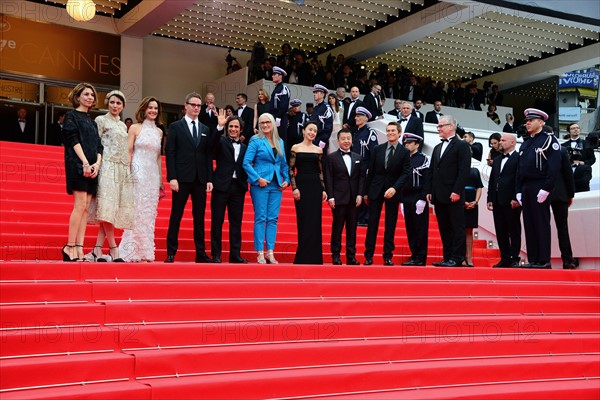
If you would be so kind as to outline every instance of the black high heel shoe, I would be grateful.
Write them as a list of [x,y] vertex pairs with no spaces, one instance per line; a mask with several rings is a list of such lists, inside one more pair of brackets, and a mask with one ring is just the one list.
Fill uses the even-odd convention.
[[[94,262],[107,262],[107,260],[106,259],[102,257],[102,246],[94,246],[94,247],[91,253]],[[101,249],[100,256],[98,256],[95,254],[95,250],[96,248],[100,248]]]
[[[119,258],[121,257],[115,259],[112,255],[113,254],[110,254],[113,262],[124,262],[126,261],[122,258]],[[113,246],[115,247],[110,247],[109,253],[114,249],[118,249],[118,246]]]
[[[83,257],[79,258],[79,257],[72,260],[73,261],[83,261],[87,262],[90,260],[87,260]],[[81,244],[75,244],[74,247],[79,247],[83,248],[84,246]]]
[[78,261],[78,258],[71,259],[69,255],[65,250],[67,248],[72,248],[76,246],[74,245],[70,245],[66,244],[62,249],[63,261],[66,262],[73,262]]

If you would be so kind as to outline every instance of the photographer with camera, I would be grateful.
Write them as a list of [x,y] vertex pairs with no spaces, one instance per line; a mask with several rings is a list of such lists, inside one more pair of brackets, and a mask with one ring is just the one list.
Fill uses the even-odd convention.
[[580,128],[578,123],[570,123],[566,129],[570,139],[562,143],[562,146],[566,148],[573,171],[575,180],[575,191],[580,192],[589,191],[590,189],[589,184],[592,177],[591,165],[595,163],[596,160],[593,149],[586,140],[583,140],[580,136]]

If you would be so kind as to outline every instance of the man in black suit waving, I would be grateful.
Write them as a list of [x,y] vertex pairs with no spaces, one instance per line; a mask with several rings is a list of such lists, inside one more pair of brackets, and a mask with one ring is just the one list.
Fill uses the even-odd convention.
[[440,262],[433,263],[434,266],[452,267],[461,265],[465,258],[466,250],[466,234],[464,210],[464,188],[470,172],[471,151],[468,144],[457,137],[456,132],[456,120],[450,115],[445,115],[440,118],[437,127],[442,142],[435,147],[432,154],[431,165],[432,176],[427,193],[427,200],[435,206],[436,215],[443,245],[444,259]]
[[333,265],[342,265],[340,257],[342,232],[345,224],[346,228],[346,265],[360,265],[355,257],[356,251],[357,209],[362,202],[362,195],[364,188],[366,165],[364,165],[362,157],[358,154],[350,151],[352,144],[352,130],[344,128],[338,132],[337,137],[340,149],[330,154],[325,160],[325,184],[328,197],[328,203],[332,210],[333,217],[331,239],[331,248]]
[[184,118],[171,124],[167,138],[166,151],[167,176],[172,192],[172,205],[167,236],[167,257],[165,262],[170,263],[174,262],[175,255],[178,249],[178,237],[181,220],[187,200],[191,195],[193,210],[194,239],[196,251],[195,262],[211,262],[212,260],[206,255],[204,239],[204,222],[206,202],[206,193],[212,191],[212,164],[210,151],[211,143],[211,133],[207,126],[199,122],[198,118],[202,104],[201,97],[198,93],[193,92],[186,96]]
[[214,263],[221,263],[222,231],[226,208],[228,211],[230,250],[229,263],[248,263],[241,256],[241,230],[245,197],[248,189],[247,174],[242,166],[243,161],[247,146],[239,139],[245,123],[238,117],[234,116],[227,118],[224,111],[220,109],[217,133],[226,132],[225,136],[221,135],[217,136],[214,148],[214,157],[217,164],[213,174],[213,190],[211,200],[211,255]]
[[369,219],[365,244],[365,265],[371,265],[375,247],[377,234],[382,208],[385,203],[385,226],[383,256],[385,265],[393,265],[392,258],[392,253],[395,248],[394,239],[398,215],[400,199],[400,191],[407,181],[411,173],[410,160],[410,153],[399,142],[401,130],[399,124],[391,121],[386,128],[387,143],[379,145],[374,148],[370,157],[365,190],[365,201],[369,207]]
[[487,209],[493,212],[494,224],[501,257],[500,261],[492,267],[496,268],[519,267],[521,242],[521,224],[520,220],[521,208],[516,198],[516,176],[518,168],[519,154],[515,151],[516,141],[516,135],[509,133],[503,133],[500,142],[500,149],[504,155],[493,164],[489,180],[487,200]]
[[205,104],[201,106],[199,117],[200,122],[205,125],[209,128],[211,134],[215,134],[214,133],[218,124],[218,112],[219,110],[214,103],[215,99],[215,95],[210,92],[205,95]]
[[243,122],[243,126],[242,131],[240,135],[240,140],[246,144],[247,144],[254,133],[253,125],[254,117],[254,112],[252,108],[247,106],[247,95],[244,93],[238,93],[236,96],[236,103],[238,106],[237,115]]

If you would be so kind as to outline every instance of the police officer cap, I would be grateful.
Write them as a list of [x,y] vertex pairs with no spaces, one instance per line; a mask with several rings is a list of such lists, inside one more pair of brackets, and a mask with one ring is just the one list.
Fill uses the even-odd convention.
[[315,84],[313,87],[313,92],[320,92],[318,91],[325,93],[323,94],[328,94],[329,90],[324,86],[319,84]]
[[272,68],[272,73],[275,74],[279,74],[285,77],[287,74],[285,70],[277,66],[276,66]]
[[533,108],[529,108],[524,111],[525,119],[540,119],[544,121],[548,120],[548,114],[541,110]]
[[424,139],[415,134],[407,132],[404,132],[402,136],[402,142],[419,142],[423,140]]
[[370,119],[372,116],[371,112],[367,109],[361,106],[358,106],[356,110],[356,114],[363,115]]
[[299,99],[292,99],[290,102],[290,106],[293,107],[302,105],[302,101]]

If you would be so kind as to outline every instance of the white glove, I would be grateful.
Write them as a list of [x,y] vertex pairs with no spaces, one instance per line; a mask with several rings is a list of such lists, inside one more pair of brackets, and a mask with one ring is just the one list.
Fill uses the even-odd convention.
[[278,127],[280,127],[281,119],[279,118],[275,118],[277,128]]
[[537,199],[538,203],[544,203],[547,198],[549,194],[549,192],[542,189],[540,189],[537,195]]
[[517,193],[516,196],[516,198],[520,205],[522,206],[522,193]]
[[400,209],[403,217],[405,216],[404,207],[402,203],[400,205]]
[[423,213],[426,203],[426,201],[422,200],[420,200],[416,202],[416,214],[419,215]]

